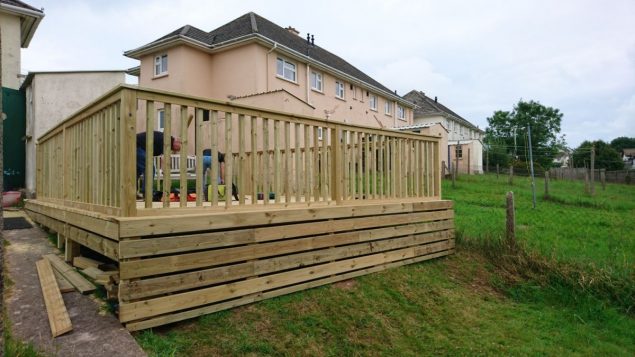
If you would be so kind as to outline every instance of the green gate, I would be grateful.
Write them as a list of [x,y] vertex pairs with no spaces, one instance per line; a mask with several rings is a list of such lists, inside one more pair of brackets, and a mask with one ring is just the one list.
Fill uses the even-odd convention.
[[21,189],[25,186],[25,141],[26,127],[25,104],[25,93],[20,91],[2,87],[3,110],[6,115],[3,125],[4,165],[4,191]]

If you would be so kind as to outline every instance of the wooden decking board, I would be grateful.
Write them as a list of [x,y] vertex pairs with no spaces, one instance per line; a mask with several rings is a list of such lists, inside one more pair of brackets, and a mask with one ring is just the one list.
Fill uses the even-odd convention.
[[119,225],[114,217],[96,213],[85,210],[76,209],[38,200],[25,200],[25,210],[35,212],[61,222],[69,223],[86,230],[115,240],[119,240]]
[[342,245],[397,236],[452,228],[453,221],[439,221],[368,230],[322,235],[314,237],[293,239],[276,242],[265,243],[177,255],[122,262],[120,264],[121,278],[125,279],[148,276],[223,264],[275,255],[288,254],[294,252]]
[[252,295],[229,301],[210,305],[189,310],[133,322],[127,323],[126,328],[131,331],[141,330],[189,319],[208,314],[275,297],[341,281],[380,271],[405,265],[445,256],[454,253],[453,249],[424,256],[376,266],[343,274],[320,279],[305,283],[279,289],[269,291],[256,295]]
[[441,231],[439,232],[427,233],[389,239],[376,242],[369,242],[334,248],[321,249],[312,251],[241,263],[222,267],[153,278],[124,282],[120,285],[121,297],[123,301],[142,298],[150,296],[192,289],[253,276],[260,276],[279,271],[313,265],[334,260],[338,260],[380,252],[393,249],[435,242],[441,240],[447,240],[453,238],[453,231]]
[[[259,205],[234,206],[231,211],[206,208],[184,208],[177,213],[172,207],[157,216],[143,216],[156,210],[139,210],[140,217],[113,217],[89,213],[75,224],[82,211],[49,203],[32,203],[33,210],[29,211],[36,221],[62,231],[69,240],[98,252],[119,263],[119,273],[96,269],[93,264],[85,265],[86,274],[107,288],[108,296],[118,298],[120,306],[120,320],[131,330],[152,327],[204,314],[389,268],[450,254],[454,251],[454,214],[451,201],[425,201],[404,197],[402,202],[391,200],[341,204],[320,202],[308,207],[290,205],[285,207],[273,203],[265,209]],[[49,263],[83,293],[96,288],[59,258],[46,256]],[[81,287],[80,280],[89,285]],[[398,196],[406,193],[394,191]]]
[[98,268],[101,264],[102,266],[103,262],[100,262],[93,259],[81,256],[73,258],[73,266],[81,269],[85,269],[91,267]]
[[56,270],[62,274],[79,292],[83,294],[91,292],[95,290],[95,286],[83,277],[69,265],[65,263],[62,259],[57,256],[53,254],[49,254],[44,256]]
[[53,270],[49,261],[44,259],[36,262],[36,265],[44,299],[53,338],[72,330],[72,325],[56,280]]
[[452,205],[447,201],[418,202],[416,210],[413,203],[386,203],[364,204],[356,206],[348,205],[307,208],[294,207],[265,210],[260,209],[254,210],[219,212],[208,214],[179,215],[177,219],[167,219],[161,216],[153,217],[124,217],[118,218],[121,237],[135,237],[149,235],[173,234],[220,229],[236,228],[263,225],[273,225],[305,221],[371,216],[395,213],[403,213],[427,210],[442,210]]
[[353,270],[361,269],[391,262],[413,258],[420,254],[427,254],[432,252],[428,251],[437,247],[439,251],[449,249],[449,242],[432,243],[438,246],[421,249],[412,247],[376,254],[344,260],[306,268],[302,268],[281,273],[203,289],[130,303],[121,303],[120,308],[120,321],[125,322],[195,307],[263,291],[299,283],[307,280],[311,280],[338,274]]
[[54,269],[53,270],[53,271],[61,293],[65,293],[75,291],[75,289],[61,273]]
[[305,223],[246,229],[186,235],[179,235],[163,238],[155,238],[121,241],[119,254],[123,258],[127,258],[158,255],[230,246],[298,237],[330,233],[336,233],[342,231],[403,224],[453,218],[453,211],[441,211],[421,212],[374,217],[354,218],[331,221],[327,224]]
[[68,238],[101,254],[115,261],[118,259],[118,251],[119,249],[118,242],[76,227],[69,225],[68,230]]

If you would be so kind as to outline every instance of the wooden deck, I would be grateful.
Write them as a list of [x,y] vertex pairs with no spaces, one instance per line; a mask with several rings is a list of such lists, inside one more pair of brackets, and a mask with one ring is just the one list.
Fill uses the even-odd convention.
[[[142,90],[123,86],[87,107],[40,139],[38,146],[38,199],[26,201],[26,210],[35,221],[58,233],[65,243],[65,257],[68,262],[80,253],[80,246],[98,253],[118,266],[119,274],[116,286],[120,320],[130,330],[146,329],[281,295],[399,266],[451,254],[454,249],[454,227],[452,202],[440,200],[440,174],[437,162],[438,140],[429,137],[324,122],[314,118],[303,118],[211,101]],[[237,183],[241,194],[237,201],[213,197],[211,201],[143,202],[135,200],[133,135],[138,129],[133,108],[153,107],[160,98],[162,105],[181,106],[181,134],[188,128],[187,111],[209,110],[213,128],[218,117],[214,110],[238,112],[238,132],[232,132],[230,123],[218,135],[237,135],[223,149],[230,155],[233,141],[243,143],[242,134],[251,132],[251,152],[242,145],[232,174],[232,158],[224,181]],[[277,198],[267,201],[251,199],[257,191],[274,192]],[[272,140],[257,141],[259,134],[266,138],[270,123],[276,133]],[[277,140],[279,127],[295,128],[286,132],[286,140]],[[319,142],[314,134],[318,126],[324,127],[324,140]],[[200,161],[204,140],[198,140],[195,149]],[[196,188],[202,186],[202,170],[197,167]],[[187,187],[185,170],[181,170],[180,187]],[[146,106],[134,102],[151,99],[153,104]],[[220,140],[211,138],[212,148]],[[146,130],[152,126],[148,115]]]

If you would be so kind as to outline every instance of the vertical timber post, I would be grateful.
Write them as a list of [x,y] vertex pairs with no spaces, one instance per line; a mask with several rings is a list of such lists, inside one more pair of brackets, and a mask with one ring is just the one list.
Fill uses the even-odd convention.
[[529,153],[530,159],[531,181],[533,205],[534,210],[536,206],[536,202],[535,181],[534,171],[533,158],[532,148],[531,135],[531,129],[529,124],[528,126],[528,135]]
[[507,193],[506,200],[506,239],[512,246],[515,245],[515,222],[514,199],[514,195],[512,191]]
[[606,182],[606,169],[602,168],[604,169],[600,169],[600,180],[603,192],[605,190]]
[[509,174],[508,183],[509,185],[513,185],[513,164],[510,164],[509,169]]
[[498,181],[499,177],[500,170],[498,162],[496,165],[496,175]]
[[546,199],[547,198],[549,197],[549,185],[550,175],[548,170],[546,171],[545,172],[545,191],[544,195]]
[[590,194],[593,196],[595,193],[595,187],[594,183],[595,173],[595,145],[592,145],[591,151],[590,172]]
[[470,175],[471,173],[470,167],[471,165],[471,152],[470,148],[468,148],[467,157],[467,174]]

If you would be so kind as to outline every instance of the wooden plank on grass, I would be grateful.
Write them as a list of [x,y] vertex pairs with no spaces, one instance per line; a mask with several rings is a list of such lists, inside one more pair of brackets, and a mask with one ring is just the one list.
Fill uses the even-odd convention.
[[73,266],[81,269],[85,269],[91,267],[97,268],[105,263],[101,262],[100,262],[96,260],[85,257],[80,256],[78,257],[74,257],[73,260]]
[[62,297],[50,263],[48,260],[44,259],[36,262],[36,266],[41,286],[43,296],[46,307],[53,338],[72,330],[72,325]]
[[75,289],[62,274],[57,271],[57,270],[53,269],[53,271],[61,293],[65,293],[75,291]]
[[87,268],[82,270],[82,273],[87,276],[96,281],[97,277],[104,273],[103,271],[95,267],[89,267]]
[[95,286],[83,277],[69,265],[65,263],[62,259],[57,256],[53,254],[49,254],[44,256],[50,263],[54,269],[61,273],[79,292],[83,294],[91,292],[95,290]]

